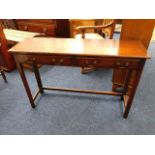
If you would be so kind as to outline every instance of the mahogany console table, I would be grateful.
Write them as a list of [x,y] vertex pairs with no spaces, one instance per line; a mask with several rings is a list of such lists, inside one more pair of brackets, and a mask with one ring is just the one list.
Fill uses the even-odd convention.
[[[22,80],[30,102],[32,107],[35,108],[35,100],[40,93],[42,94],[45,90],[67,91],[83,93],[98,94],[120,96],[124,103],[124,110],[123,117],[127,118],[130,109],[132,104],[137,87],[141,77],[141,75],[146,59],[150,58],[146,50],[140,41],[132,40],[100,40],[78,39],[70,39],[48,38],[31,38],[23,41],[19,43],[13,47],[9,50],[13,55],[15,59],[17,66],[19,72]],[[88,90],[74,89],[64,88],[50,87],[46,87],[42,85],[41,79],[38,68],[35,66],[38,64],[56,65],[67,66],[84,67],[88,67],[92,66],[96,68],[102,68],[125,69],[127,70],[126,77],[124,81],[123,89],[119,91],[102,91]],[[23,63],[28,63],[33,66],[36,79],[39,89],[33,97],[26,78],[23,68]],[[133,72],[135,72],[136,75],[133,80],[132,85],[130,85],[130,93],[128,93],[130,79]]]

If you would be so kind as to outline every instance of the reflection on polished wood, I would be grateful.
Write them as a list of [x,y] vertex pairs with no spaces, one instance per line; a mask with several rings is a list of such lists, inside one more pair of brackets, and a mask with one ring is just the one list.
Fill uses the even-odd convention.
[[32,53],[30,54],[61,54],[68,55],[95,56],[114,57],[141,58],[147,58],[149,57],[145,49],[141,43],[140,41],[126,40],[120,40],[122,41],[116,40],[101,40],[77,39],[69,39],[49,38],[32,38],[25,40],[16,45],[8,51],[15,53],[26,54]]
[[[124,112],[123,117],[127,118],[130,109],[133,102],[133,99],[138,85],[145,62],[146,59],[150,58],[140,41],[132,41],[128,40],[124,41],[114,40],[104,40],[74,39],[67,39],[45,38],[33,38],[22,41],[9,50],[13,55],[15,59],[18,69],[30,102],[32,107],[35,108],[35,104],[34,102],[39,94],[44,92],[43,90],[67,91],[74,92],[94,94],[99,94],[119,96],[124,100]],[[41,80],[38,68],[35,66],[38,64],[56,65],[63,66],[84,67],[107,68],[119,69],[128,71],[125,77],[123,87],[120,91],[121,92],[107,91],[86,90],[66,88],[49,87],[43,86]],[[27,63],[33,66],[35,75],[39,89],[36,94],[32,96],[30,88],[23,69],[23,63]],[[133,85],[130,85],[130,94],[127,93],[129,89],[129,84],[133,71],[135,74],[133,81]]]
[[40,33],[31,32],[21,31],[22,30],[7,29],[6,28],[4,29],[3,30],[6,37],[7,41],[11,41],[16,43],[19,42],[20,42],[28,38],[31,38],[35,36],[40,35]]

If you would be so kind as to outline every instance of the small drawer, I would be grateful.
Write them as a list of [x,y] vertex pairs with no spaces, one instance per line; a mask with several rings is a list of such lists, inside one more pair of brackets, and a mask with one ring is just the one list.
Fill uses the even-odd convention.
[[35,24],[54,24],[54,20],[50,19],[30,19],[26,20],[17,20],[19,24],[19,22],[22,22]]
[[115,65],[115,60],[114,59],[104,58],[94,58],[84,57],[86,58],[80,57],[82,58],[77,58],[77,60],[76,60],[78,65],[83,67],[87,67],[91,66],[101,68],[113,68]]
[[126,68],[135,69],[139,67],[140,61],[136,59],[130,60],[132,59],[127,59],[119,60],[120,59],[116,60],[116,67],[121,68]]
[[24,24],[19,24],[18,27],[20,30],[28,31],[33,32],[43,33],[47,36],[55,36],[55,26],[53,25],[41,25],[37,24],[39,25]]
[[42,55],[35,56],[37,55],[33,56],[29,58],[29,62],[33,63],[31,62],[36,62],[38,64],[56,65],[60,66],[62,65],[67,66],[71,66],[72,64],[72,58],[70,57],[65,56],[67,57],[54,56]]
[[119,59],[111,58],[99,58],[95,57],[97,58],[85,57],[86,58],[82,57],[81,58],[77,58],[76,60],[76,64],[79,66],[86,67],[93,66],[91,67],[104,68],[126,68],[135,69],[139,67],[139,63],[140,61],[136,59],[130,60],[132,59],[123,59],[117,58]]

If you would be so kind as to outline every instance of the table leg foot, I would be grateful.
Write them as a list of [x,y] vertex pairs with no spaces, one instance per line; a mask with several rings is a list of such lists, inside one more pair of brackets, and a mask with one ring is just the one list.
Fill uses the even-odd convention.
[[31,106],[34,110],[36,106],[35,105],[35,104],[32,105],[31,103]]
[[7,83],[7,79],[4,73],[4,71],[1,71],[1,74],[3,78],[5,83]]
[[123,114],[123,118],[126,119],[128,118],[128,114]]

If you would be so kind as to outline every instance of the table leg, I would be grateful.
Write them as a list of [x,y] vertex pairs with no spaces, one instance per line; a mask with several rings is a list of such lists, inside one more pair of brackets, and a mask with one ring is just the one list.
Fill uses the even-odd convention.
[[129,83],[131,78],[132,72],[131,70],[127,70],[126,72],[124,84],[123,89],[123,95],[126,95],[128,89]]
[[126,73],[124,82],[123,86],[118,89],[117,87],[117,91],[121,92],[122,93],[121,98],[121,100],[124,100],[124,94],[125,96],[128,90],[129,82],[130,82],[131,74],[132,73],[131,70],[126,70]]
[[125,106],[124,111],[123,117],[126,118],[128,117],[129,112],[132,105],[133,100],[136,92],[137,87],[139,83],[143,69],[145,61],[144,60],[141,64],[139,69],[137,71],[136,69],[136,74],[134,78],[134,81],[132,85],[131,92],[129,95],[128,100]]
[[39,89],[40,93],[43,93],[43,88],[41,79],[39,71],[37,66],[34,62],[32,65],[33,65],[33,68],[36,79]]
[[31,91],[28,84],[24,71],[24,69],[22,65],[23,64],[20,64],[16,58],[16,56],[14,56],[16,62],[17,68],[21,77],[22,81],[26,91],[28,97],[31,104],[32,108],[35,108],[35,104],[32,96]]
[[5,82],[6,84],[7,82],[7,80],[3,70],[2,69],[1,74]]

